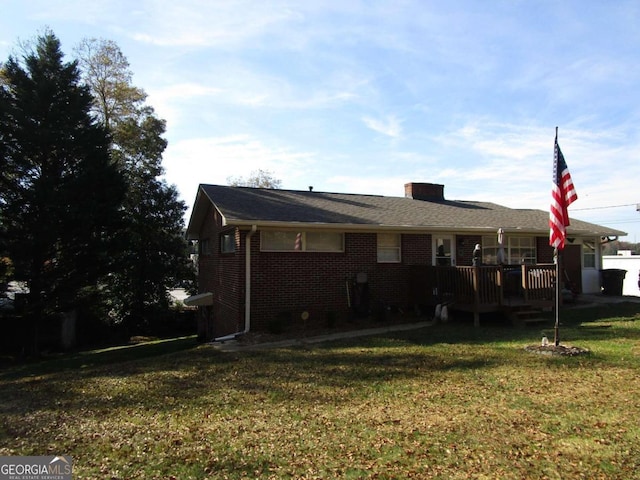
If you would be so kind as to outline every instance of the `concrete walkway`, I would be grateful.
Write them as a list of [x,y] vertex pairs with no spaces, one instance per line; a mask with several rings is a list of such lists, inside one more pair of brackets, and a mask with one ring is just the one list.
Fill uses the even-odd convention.
[[[431,321],[423,321],[414,323],[393,325],[375,328],[357,329],[301,338],[290,338],[272,342],[252,343],[244,343],[235,339],[208,343],[215,349],[224,352],[251,351],[256,351],[273,348],[284,348],[296,346],[302,346],[344,339],[384,334],[392,332],[414,330],[433,326],[437,322]],[[585,308],[605,304],[616,304],[628,302],[635,303],[640,303],[640,296],[614,296],[598,294],[581,294],[574,304],[565,304],[563,308]]]
[[415,330],[435,325],[434,321],[425,321],[407,324],[401,324],[375,328],[363,329],[358,329],[315,336],[304,338],[291,338],[279,341],[249,344],[243,343],[236,340],[229,340],[221,342],[213,342],[209,344],[216,350],[227,352],[244,351],[254,351],[275,348],[285,348],[295,346],[302,346],[350,338],[377,335],[400,331]]
[[568,308],[572,306],[579,307],[587,307],[600,304],[616,304],[628,302],[631,303],[640,303],[640,296],[625,295],[621,296],[617,296],[598,294],[580,294],[574,304],[565,304]]

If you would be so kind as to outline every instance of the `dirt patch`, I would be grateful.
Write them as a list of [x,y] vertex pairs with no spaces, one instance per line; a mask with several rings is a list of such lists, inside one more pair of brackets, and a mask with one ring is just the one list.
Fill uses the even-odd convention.
[[584,348],[573,346],[559,344],[558,346],[551,344],[549,345],[530,345],[525,347],[525,350],[532,353],[547,355],[574,356],[590,354],[590,350]]

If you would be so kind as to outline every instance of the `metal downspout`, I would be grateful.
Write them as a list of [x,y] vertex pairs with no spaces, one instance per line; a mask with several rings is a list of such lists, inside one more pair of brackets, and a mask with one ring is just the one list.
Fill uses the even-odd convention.
[[251,320],[251,239],[257,229],[257,225],[251,225],[251,229],[247,234],[245,244],[245,326],[244,333],[250,332]]
[[250,303],[251,295],[251,280],[250,276],[251,270],[251,238],[257,229],[257,225],[252,225],[251,230],[247,233],[245,245],[245,327],[243,331],[227,335],[220,337],[214,338],[213,342],[222,342],[234,339],[239,335],[245,334],[250,331],[250,319],[251,307]]

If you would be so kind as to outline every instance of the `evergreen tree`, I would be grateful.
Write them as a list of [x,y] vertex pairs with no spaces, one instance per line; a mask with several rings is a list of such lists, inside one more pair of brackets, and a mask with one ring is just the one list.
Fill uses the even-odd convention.
[[126,221],[119,235],[120,252],[116,258],[117,266],[110,278],[108,286],[112,303],[114,316],[131,328],[131,332],[144,332],[152,323],[154,318],[168,309],[168,289],[184,281],[193,282],[195,276],[188,255],[187,243],[183,235],[185,203],[179,200],[176,188],[163,180],[162,155],[167,145],[164,135],[166,128],[164,120],[159,119],[152,108],[144,104],[146,97],[144,91],[131,85],[131,74],[127,60],[114,41],[85,39],[76,51],[79,56],[86,84],[90,86],[94,101],[94,111],[102,123],[110,130],[112,137],[112,156],[124,174],[127,184],[124,208]]
[[0,93],[0,216],[2,227],[2,252],[12,260],[16,278],[27,282],[29,293],[26,313],[32,350],[37,352],[39,326],[54,315],[77,309],[111,269],[113,231],[120,216],[120,206],[124,192],[122,176],[110,159],[108,131],[91,116],[92,98],[87,88],[80,84],[80,75],[76,62],[64,63],[59,40],[50,32],[46,32],[21,60],[11,57],[4,65]]

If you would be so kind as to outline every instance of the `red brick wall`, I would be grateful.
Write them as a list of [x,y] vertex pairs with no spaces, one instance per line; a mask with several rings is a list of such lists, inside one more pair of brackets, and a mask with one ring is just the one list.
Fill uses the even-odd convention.
[[457,235],[455,239],[456,243],[456,266],[469,266],[473,264],[473,251],[476,244],[481,244],[481,235]]
[[405,184],[405,197],[420,200],[434,201],[444,200],[444,185],[428,183],[419,183],[415,182]]
[[[251,237],[251,330],[268,330],[273,321],[284,321],[288,327],[302,324],[301,313],[308,310],[310,317],[306,325],[326,325],[329,314],[339,321],[346,321],[352,313],[348,306],[347,283],[350,287],[349,294],[353,302],[353,283],[358,272],[367,273],[370,310],[374,315],[381,304],[410,308],[410,270],[412,265],[432,265],[432,236],[428,234],[402,234],[402,263],[377,263],[377,235],[373,233],[345,233],[345,251],[340,253],[300,252],[260,252],[260,230]],[[200,239],[209,238],[211,254],[199,257],[199,292],[211,291],[215,297],[210,320],[215,337],[244,330],[245,294],[245,243],[248,231],[235,229],[236,253],[220,254],[219,238],[223,223],[212,208],[200,233]],[[470,264],[474,244],[480,242],[480,236],[456,236],[455,245],[458,266]],[[548,262],[551,251],[542,237],[537,240],[539,262]]]
[[[341,253],[295,252],[259,252],[259,233],[254,236],[252,244],[252,329],[266,329],[271,321],[280,318],[290,319],[294,324],[301,322],[300,315],[304,311],[311,313],[308,323],[325,324],[328,314],[332,314],[343,320],[349,316],[347,283],[352,283],[359,272],[367,273],[370,309],[374,312],[381,302],[405,307],[408,300],[408,264],[431,264],[431,235],[402,235],[402,263],[377,263],[377,235],[373,233],[345,233],[345,251]],[[353,302],[353,290],[349,291]]]
[[244,271],[244,257],[241,253],[239,244],[242,236],[236,229],[232,230],[236,237],[236,253],[220,254],[220,234],[222,230],[222,221],[217,211],[211,206],[199,235],[201,244],[205,239],[209,244],[209,254],[200,253],[198,261],[198,278],[199,292],[213,292],[214,305],[209,309],[200,309],[199,321],[205,325],[199,325],[199,332],[206,332],[207,339],[241,331],[244,327],[241,309],[244,292],[244,281],[242,276]]
[[[307,324],[325,324],[329,315],[335,316],[338,321],[345,321],[351,313],[348,304],[347,283],[350,287],[349,294],[353,302],[353,282],[360,271],[368,275],[369,307],[374,313],[379,304],[406,306],[408,301],[409,265],[431,264],[431,235],[402,234],[402,263],[377,263],[377,235],[373,233],[345,233],[345,251],[341,253],[297,252],[260,252],[260,232],[256,231],[251,240],[251,330],[267,330],[271,322],[285,317],[295,324],[301,322],[300,315],[304,311],[311,313]],[[222,229],[221,222],[212,208],[200,233],[200,238],[209,240],[211,254],[199,256],[199,292],[211,291],[215,297],[210,320],[215,337],[244,330],[245,246],[247,231],[236,231],[236,253],[220,254],[219,236]]]
[[554,263],[553,248],[549,244],[549,237],[536,237],[537,263]]

